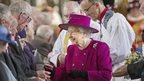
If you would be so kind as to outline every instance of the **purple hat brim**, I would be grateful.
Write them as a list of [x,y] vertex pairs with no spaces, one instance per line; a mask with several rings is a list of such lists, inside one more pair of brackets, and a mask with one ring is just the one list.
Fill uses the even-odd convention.
[[87,29],[92,30],[92,33],[95,33],[100,32],[98,30],[91,27],[83,26],[71,24],[60,24],[59,27],[65,30],[68,30],[68,26],[75,26]]

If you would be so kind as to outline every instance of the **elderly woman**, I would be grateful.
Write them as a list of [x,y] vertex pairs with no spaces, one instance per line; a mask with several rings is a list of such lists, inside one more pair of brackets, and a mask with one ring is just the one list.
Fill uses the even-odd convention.
[[55,70],[55,74],[53,77],[53,81],[109,81],[111,80],[112,66],[112,61],[111,61],[109,48],[107,44],[99,41],[96,41],[90,38],[90,34],[98,32],[98,30],[91,27],[90,26],[90,18],[87,16],[72,14],[70,16],[70,21],[69,19],[68,23],[58,25],[62,28],[66,30],[68,30],[70,39],[73,40],[74,44],[69,46],[67,50],[67,56],[66,56],[64,65],[60,65],[62,66],[56,68]]
[[[73,43],[69,40],[68,35],[66,30],[62,30],[59,35],[53,47],[52,51],[49,55],[50,59],[50,63],[51,61],[56,67],[64,63],[64,59],[66,54],[67,48],[68,46],[72,44]],[[80,5],[75,1],[67,1],[66,3],[65,1],[63,8],[64,22],[67,22],[68,20],[68,18],[71,13],[80,14]]]
[[11,40],[11,37],[10,32],[8,32],[7,28],[2,26],[0,26],[0,80],[3,81],[17,81],[13,74],[11,70],[12,69],[7,66],[7,61],[8,59],[4,57],[5,55],[6,53],[7,55],[7,51],[8,43],[14,44],[14,41]]

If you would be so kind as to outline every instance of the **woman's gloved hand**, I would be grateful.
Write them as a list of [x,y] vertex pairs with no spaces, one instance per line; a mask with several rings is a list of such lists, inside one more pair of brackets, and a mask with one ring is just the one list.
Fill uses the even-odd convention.
[[88,74],[87,71],[74,70],[72,72],[71,70],[68,74],[68,76],[74,79],[77,78],[81,78],[85,80],[89,79],[88,78]]

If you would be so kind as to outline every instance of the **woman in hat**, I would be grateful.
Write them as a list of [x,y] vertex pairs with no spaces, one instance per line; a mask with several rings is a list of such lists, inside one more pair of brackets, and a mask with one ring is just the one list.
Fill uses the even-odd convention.
[[7,59],[3,56],[6,54],[8,53],[6,53],[8,44],[14,44],[14,41],[11,40],[11,36],[7,29],[5,28],[7,27],[0,26],[0,80],[3,81],[17,81],[15,77],[13,76],[12,72],[8,66],[7,67],[6,63],[8,59]]
[[70,19],[68,22],[68,23],[58,25],[61,26],[59,27],[69,31],[69,39],[73,40],[74,44],[69,46],[67,50],[67,55],[65,59],[65,63],[59,67],[55,68],[55,73],[52,80],[55,81],[109,81],[111,80],[112,66],[112,61],[111,61],[109,48],[107,44],[99,41],[96,41],[90,38],[90,34],[98,32],[98,30],[91,27],[90,26],[90,22],[91,24],[90,18],[87,16],[72,14],[71,14],[69,18]]

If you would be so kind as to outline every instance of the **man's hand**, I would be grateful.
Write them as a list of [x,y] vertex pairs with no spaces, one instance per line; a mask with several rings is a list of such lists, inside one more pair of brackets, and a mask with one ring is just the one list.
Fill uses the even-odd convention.
[[112,73],[113,77],[119,77],[123,76],[128,75],[127,68],[128,65],[124,65],[122,66],[115,70],[115,72],[113,72],[113,75]]
[[37,71],[37,76],[43,79],[50,79],[50,72],[42,70],[41,71]]
[[35,77],[35,81],[44,81],[46,80],[39,77]]
[[58,56],[58,60],[60,64],[64,64],[66,54],[65,56],[65,54],[61,54]]

